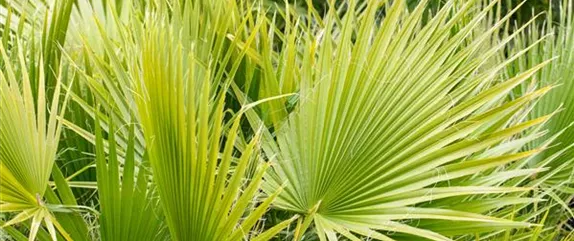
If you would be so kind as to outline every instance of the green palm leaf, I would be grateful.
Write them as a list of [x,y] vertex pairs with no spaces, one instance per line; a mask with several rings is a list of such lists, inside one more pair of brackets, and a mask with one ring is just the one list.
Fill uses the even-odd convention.
[[[257,148],[259,136],[255,135],[239,156],[235,158],[235,141],[238,134],[241,114],[235,116],[232,125],[226,132],[224,122],[225,85],[219,90],[212,83],[212,79],[216,79],[224,69],[215,69],[204,51],[193,44],[190,49],[184,48],[177,32],[162,28],[163,19],[152,18],[142,37],[141,59],[136,60],[139,65],[129,69],[132,76],[136,77],[133,81],[140,120],[146,140],[150,163],[172,239],[177,240],[241,240],[249,237],[254,238],[250,231],[257,223],[276,196],[280,188],[257,202],[262,177],[269,165],[261,163]],[[268,239],[287,225],[284,223],[262,235]],[[248,176],[247,168],[253,161],[257,167],[250,179],[246,180]]]
[[548,164],[553,168],[559,168],[563,170],[551,178],[550,183],[557,183],[566,182],[571,184],[574,180],[571,174],[574,169],[574,149],[569,147],[574,141],[574,130],[571,126],[574,122],[574,98],[572,94],[574,90],[573,66],[574,62],[574,41],[573,6],[571,1],[562,1],[561,5],[563,10],[560,14],[559,23],[555,26],[552,21],[554,12],[550,12],[542,29],[531,26],[528,31],[522,34],[513,43],[518,48],[536,41],[545,35],[549,35],[541,43],[508,66],[507,75],[512,76],[547,59],[556,58],[527,82],[523,84],[516,90],[517,94],[525,93],[538,86],[545,86],[552,85],[559,86],[548,95],[540,99],[529,114],[530,118],[535,118],[553,112],[557,109],[561,110],[545,125],[552,135],[560,133],[555,140],[556,145],[543,153],[537,162],[541,162],[556,153],[566,150],[562,155],[563,156]]
[[168,240],[167,231],[164,223],[159,201],[152,188],[148,187],[148,178],[150,174],[142,164],[136,170],[134,154],[135,137],[133,124],[129,128],[130,137],[122,171],[121,174],[118,158],[114,156],[116,152],[115,131],[112,124],[109,131],[109,155],[106,159],[101,131],[97,116],[96,118],[97,166],[99,203],[101,211],[100,222],[100,235],[103,240]]
[[30,83],[34,83],[29,78],[23,52],[19,52],[19,66],[12,64],[3,47],[0,45],[0,50],[6,69],[0,72],[0,95],[1,100],[0,117],[1,121],[0,128],[1,141],[0,156],[0,166],[2,170],[0,196],[0,212],[20,212],[13,218],[2,226],[7,226],[33,219],[30,229],[30,240],[34,239],[43,221],[51,236],[52,240],[56,240],[56,228],[68,240],[72,239],[55,218],[50,207],[46,205],[43,199],[55,160],[62,124],[58,121],[59,111],[60,85],[58,80],[52,101],[51,108],[47,106],[44,88],[44,74],[43,67],[39,66],[39,89],[37,103],[33,98]]
[[[516,124],[510,123],[511,117],[548,90],[530,94],[519,100],[503,104],[504,96],[539,70],[545,63],[534,67],[517,76],[490,87],[483,83],[494,83],[499,73],[507,63],[487,68],[483,65],[508,41],[484,50],[485,43],[507,18],[503,19],[492,28],[469,40],[467,37],[486,15],[493,3],[481,11],[472,10],[475,3],[469,2],[455,8],[451,0],[425,26],[420,24],[423,18],[424,5],[420,5],[412,12],[407,12],[403,1],[396,1],[391,5],[387,5],[385,18],[378,25],[376,17],[377,3],[371,3],[360,18],[351,10],[339,21],[332,11],[325,19],[326,26],[315,31],[320,36],[310,35],[301,40],[305,48],[301,65],[310,71],[302,72],[300,79],[301,93],[296,110],[276,133],[277,145],[267,141],[268,156],[276,155],[276,160],[265,187],[269,191],[282,185],[287,185],[275,203],[276,207],[307,215],[314,224],[320,239],[336,240],[338,234],[352,240],[365,236],[390,241],[390,236],[376,230],[402,233],[434,240],[448,240],[453,233],[401,223],[407,220],[447,220],[456,231],[456,223],[482,225],[484,231],[507,228],[529,227],[529,224],[487,216],[477,212],[458,211],[445,206],[434,205],[435,200],[447,197],[494,193],[525,192],[523,188],[503,186],[505,179],[498,183],[489,185],[478,182],[460,182],[460,177],[472,175],[531,156],[537,152],[512,153],[516,147],[500,145],[522,132],[547,121],[548,116]],[[499,148],[498,153],[484,152],[492,148]],[[522,175],[533,175],[537,170],[530,170]],[[306,221],[300,228],[304,230],[311,221]]]
[[264,0],[166,0],[138,1],[46,0],[0,1],[0,226],[0,240],[7,234],[14,240],[331,240],[571,240],[568,220],[572,217],[574,155],[571,66],[573,61],[572,2],[564,0],[558,19],[553,9],[542,24],[535,17],[523,26],[512,27],[515,15],[531,8],[508,9],[511,1],[453,0],[446,1],[374,0],[326,1],[319,6],[311,1],[279,4]]

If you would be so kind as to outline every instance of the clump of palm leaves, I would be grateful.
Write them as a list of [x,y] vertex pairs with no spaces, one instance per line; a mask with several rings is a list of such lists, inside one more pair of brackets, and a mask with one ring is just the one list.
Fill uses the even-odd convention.
[[54,0],[50,1],[0,1],[1,46],[0,97],[0,210],[2,214],[0,237],[15,240],[485,240],[571,240],[573,167],[574,47],[573,4],[564,0],[560,12],[550,11],[545,17],[535,16],[523,25],[512,22],[516,13],[525,11],[520,4],[502,15],[502,1],[450,0],[439,5],[425,0],[413,5],[410,0],[330,1],[322,9],[308,0],[304,8],[286,3],[269,7],[265,0],[190,0],[116,1]]

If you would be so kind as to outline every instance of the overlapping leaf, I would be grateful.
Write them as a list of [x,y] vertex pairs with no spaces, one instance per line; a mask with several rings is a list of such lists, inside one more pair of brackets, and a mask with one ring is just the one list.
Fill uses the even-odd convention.
[[[275,203],[278,208],[294,211],[309,216],[300,226],[303,231],[313,222],[320,239],[336,240],[338,235],[354,240],[364,235],[381,240],[391,240],[385,231],[394,232],[436,240],[447,240],[466,226],[474,226],[478,232],[498,229],[526,227],[530,224],[483,215],[483,211],[458,210],[442,205],[434,205],[435,200],[449,197],[481,194],[523,192],[527,189],[504,186],[505,177],[498,183],[460,182],[461,177],[473,175],[529,157],[539,151],[512,153],[516,146],[502,144],[514,136],[546,122],[549,116],[508,125],[515,114],[549,89],[538,91],[511,102],[503,103],[505,95],[540,69],[545,62],[490,87],[487,83],[494,83],[507,62],[489,68],[484,65],[510,38],[484,50],[487,42],[507,18],[502,19],[494,26],[469,41],[468,37],[495,3],[481,10],[474,9],[472,0],[456,8],[451,0],[426,24],[422,24],[424,3],[408,13],[402,0],[387,4],[385,17],[379,22],[377,18],[377,2],[371,3],[362,15],[349,11],[340,20],[334,12],[325,17],[326,26],[315,31],[298,43],[305,46],[301,63],[287,69],[301,69],[299,102],[295,111],[277,132],[277,147],[270,141],[267,155],[276,157],[267,188],[287,185]],[[442,227],[426,227],[402,223],[410,220],[448,220]],[[538,170],[524,170],[523,176],[533,175]],[[486,152],[490,148],[498,152]]]

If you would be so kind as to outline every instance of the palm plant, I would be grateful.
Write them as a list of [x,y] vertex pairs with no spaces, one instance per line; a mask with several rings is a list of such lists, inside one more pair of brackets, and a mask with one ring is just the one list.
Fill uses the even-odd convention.
[[[90,94],[82,91],[83,85],[77,81],[73,81],[78,76],[72,71],[68,71],[68,63],[61,60],[63,52],[68,54],[72,52],[62,51],[64,47],[69,50],[71,43],[78,42],[79,38],[70,35],[74,31],[68,31],[68,26],[73,18],[72,13],[75,1],[57,0],[59,1],[0,1],[0,12],[8,14],[0,17],[6,17],[6,23],[3,27],[3,39],[3,43],[8,52],[17,47],[16,41],[22,41],[26,47],[25,58],[38,58],[36,53],[41,52],[43,57],[41,61],[45,70],[43,86],[38,86],[37,66],[30,65],[29,72],[32,88],[32,94],[35,99],[39,88],[44,88],[49,101],[55,88],[57,73],[61,82],[74,90],[75,95],[79,95],[89,102],[91,98]],[[60,140],[59,157],[56,161],[59,170],[69,180],[73,178],[82,181],[88,181],[95,177],[95,172],[90,168],[86,168],[93,165],[84,154],[93,152],[92,146],[81,137],[74,132],[63,128]],[[66,118],[75,118],[79,120],[85,120],[87,116],[77,104],[73,102],[67,105]],[[77,200],[83,202],[94,193],[89,191],[80,189],[73,189],[73,193],[81,199]],[[78,121],[76,125],[86,126],[85,122]],[[76,186],[78,184],[67,182],[67,184]],[[73,204],[76,198],[70,198]],[[72,82],[76,84],[69,85]]]
[[[44,89],[44,70],[42,65],[38,66],[39,89],[36,102],[32,94],[31,82],[21,48],[17,54],[19,66],[13,65],[3,46],[0,46],[0,51],[6,71],[0,74],[1,84],[1,116],[2,122],[0,126],[1,136],[0,166],[2,170],[1,185],[0,208],[2,212],[17,212],[18,214],[2,225],[7,226],[23,222],[31,218],[30,231],[30,239],[34,239],[40,229],[40,225],[44,222],[52,239],[56,239],[56,228],[65,239],[70,240],[72,236],[66,231],[55,217],[54,212],[61,212],[66,210],[58,205],[46,204],[44,198],[55,194],[49,188],[48,183],[56,157],[61,129],[61,123],[57,118],[64,113],[59,111],[60,85],[56,84],[50,108],[47,108]],[[65,100],[61,109],[65,109]]]
[[[250,208],[268,165],[260,162],[257,152],[258,138],[256,134],[242,152],[235,164],[233,164],[233,154],[241,113],[234,117],[233,123],[227,132],[225,143],[220,148],[225,126],[223,122],[224,115],[225,85],[219,90],[212,86],[212,79],[220,75],[213,68],[207,57],[202,57],[203,50],[192,45],[191,49],[186,51],[177,32],[162,29],[163,19],[152,18],[148,23],[146,32],[140,39],[147,39],[142,44],[141,65],[129,69],[131,75],[135,77],[133,85],[135,90],[137,106],[146,140],[151,165],[171,235],[174,240],[240,240],[246,237],[253,240],[265,239],[280,231],[288,222],[282,223],[256,237],[250,234],[250,230],[259,220],[276,196],[279,189],[267,197],[255,208]],[[247,165],[252,161],[258,164],[257,170],[248,183],[244,183]],[[184,11],[198,11],[197,6],[189,7]],[[224,153],[219,154],[221,148]]]
[[120,164],[118,160],[122,157],[116,155],[116,144],[113,123],[110,127],[109,133],[110,155],[105,154],[101,127],[97,118],[96,120],[97,162],[98,187],[100,210],[100,232],[101,240],[168,240],[163,216],[153,186],[149,187],[148,181],[149,173],[148,169],[142,163],[136,170],[135,153],[135,141],[134,126],[130,124],[128,146],[124,160],[123,170],[120,174]]
[[[515,91],[519,95],[530,90],[536,86],[543,86],[554,85],[559,86],[552,94],[542,98],[529,114],[533,119],[551,112],[560,109],[559,113],[546,124],[550,134],[562,133],[557,137],[556,146],[546,151],[541,158],[550,156],[567,148],[562,158],[552,163],[553,167],[573,164],[568,160],[574,158],[574,151],[567,147],[574,142],[574,129],[568,127],[572,124],[574,100],[571,94],[574,89],[574,82],[572,78],[572,66],[574,62],[573,47],[574,49],[572,2],[563,1],[562,8],[564,9],[559,17],[559,23],[555,26],[553,22],[553,11],[548,12],[545,23],[541,26],[531,26],[528,30],[513,42],[519,48],[535,41],[545,35],[549,35],[541,43],[521,57],[508,67],[507,75],[512,76],[524,69],[551,58],[557,58],[553,61]],[[564,171],[554,176],[555,181],[560,182],[564,181],[572,182],[571,175],[573,166],[567,166]]]
[[[558,12],[558,18],[555,11],[549,11],[542,25],[529,27],[528,31],[522,34],[514,40],[513,45],[520,48],[539,39],[543,36],[548,35],[539,45],[532,49],[508,66],[506,75],[513,76],[518,72],[552,57],[557,58],[513,92],[512,98],[542,86],[554,85],[559,86],[548,95],[540,99],[527,114],[530,119],[558,110],[560,111],[545,126],[553,138],[554,146],[545,151],[535,159],[528,163],[529,166],[549,166],[549,170],[537,176],[534,181],[540,184],[555,204],[547,206],[548,212],[545,225],[549,226],[546,233],[567,232],[567,220],[574,217],[569,205],[573,198],[572,186],[573,156],[572,146],[574,133],[571,126],[573,122],[572,109],[574,102],[571,94],[574,90],[571,67],[573,63],[572,52],[574,47],[573,34],[574,29],[572,24],[573,14],[572,1],[560,1],[562,11]],[[528,148],[548,140],[544,138],[530,144]],[[559,224],[559,228],[555,228],[555,224]],[[560,19],[555,23],[553,19]]]
[[[336,232],[350,239],[358,239],[357,235],[386,240],[391,238],[377,230],[401,233],[436,240],[449,240],[448,236],[466,233],[471,228],[477,232],[503,228],[524,227],[529,224],[480,215],[489,210],[481,206],[475,210],[461,211],[435,201],[441,198],[478,194],[522,192],[526,189],[505,185],[511,178],[499,178],[498,182],[486,183],[476,179],[463,179],[469,175],[495,175],[489,169],[529,157],[539,151],[514,153],[516,145],[506,143],[515,135],[546,121],[548,117],[508,125],[516,113],[547,90],[542,90],[508,103],[501,102],[506,94],[541,68],[544,64],[536,66],[513,78],[491,87],[483,85],[493,81],[508,62],[486,69],[480,67],[504,45],[495,46],[483,52],[478,51],[502,23],[504,19],[465,46],[466,38],[494,4],[479,12],[467,21],[463,21],[473,10],[474,3],[469,2],[455,12],[451,0],[426,26],[418,27],[424,12],[423,4],[411,13],[405,12],[404,1],[395,1],[378,27],[376,19],[376,3],[371,3],[360,17],[350,10],[340,21],[333,11],[326,16],[324,27],[310,32],[321,35],[302,38],[300,46],[305,46],[301,63],[300,96],[296,110],[276,133],[277,144],[268,141],[267,156],[276,155],[277,160],[266,186],[270,190],[286,183],[286,187],[275,203],[276,207],[307,215],[295,231],[301,233],[313,222],[319,239],[336,239]],[[405,225],[402,220],[450,220],[442,225]],[[474,205],[486,205],[487,200],[477,199]],[[520,175],[533,175],[537,170],[528,170]],[[542,134],[535,131],[531,139]],[[459,32],[451,33],[456,26]]]
[[408,0],[326,1],[321,7],[308,0],[302,5],[255,0],[157,0],[149,1],[31,0],[27,1],[0,1],[0,23],[2,36],[0,70],[0,204],[2,233],[15,240],[456,240],[571,240],[566,223],[574,214],[568,203],[572,198],[572,115],[571,108],[572,20],[572,5],[565,0],[559,23],[552,24],[553,11],[541,28],[537,18],[511,28],[514,15],[526,9],[519,6],[502,15],[501,1],[412,1]]

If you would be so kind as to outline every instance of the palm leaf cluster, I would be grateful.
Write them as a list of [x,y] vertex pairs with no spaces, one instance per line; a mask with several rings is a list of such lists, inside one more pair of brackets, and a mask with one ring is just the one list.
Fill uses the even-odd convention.
[[296,3],[252,0],[137,0],[115,1],[66,0],[31,1],[0,1],[0,139],[0,239],[5,240],[482,240],[574,240],[572,200],[574,196],[574,17],[572,1],[560,1],[560,8],[532,16],[530,21],[515,22],[518,12],[523,18],[528,5],[479,0],[419,1],[395,0],[306,2],[303,6]]

